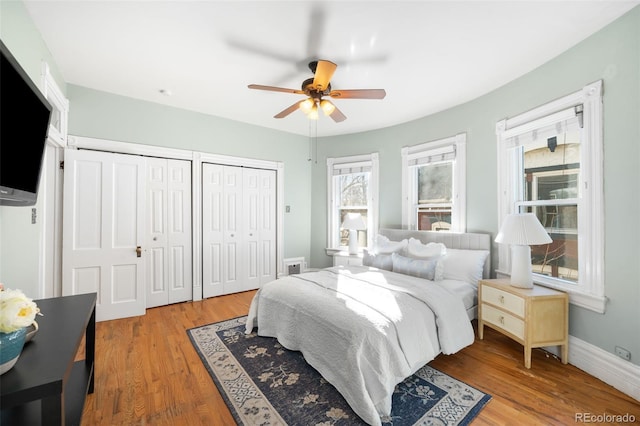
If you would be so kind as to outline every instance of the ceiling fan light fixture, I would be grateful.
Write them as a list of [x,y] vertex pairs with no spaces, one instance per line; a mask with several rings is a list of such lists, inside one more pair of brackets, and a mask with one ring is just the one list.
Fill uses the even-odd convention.
[[327,100],[323,100],[320,102],[320,106],[326,116],[330,116],[335,110],[336,108],[334,104]]
[[319,116],[318,111],[318,107],[314,104],[311,110],[307,113],[307,117],[310,119],[314,120],[318,120]]
[[312,98],[308,98],[300,102],[300,108],[304,113],[308,115],[311,111],[314,108],[315,104],[314,100]]

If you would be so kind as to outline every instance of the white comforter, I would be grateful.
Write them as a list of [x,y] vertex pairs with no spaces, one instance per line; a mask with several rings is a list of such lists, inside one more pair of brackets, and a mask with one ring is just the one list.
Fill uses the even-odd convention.
[[412,374],[440,353],[451,354],[473,343],[474,333],[461,299],[453,293],[422,279],[362,266],[328,268],[320,271],[290,276],[270,282],[257,292],[251,304],[246,327],[247,334],[257,325],[259,335],[275,337],[288,349],[301,351],[307,362],[339,391],[357,414],[370,425],[381,425],[380,416],[390,415],[392,394],[396,385]]

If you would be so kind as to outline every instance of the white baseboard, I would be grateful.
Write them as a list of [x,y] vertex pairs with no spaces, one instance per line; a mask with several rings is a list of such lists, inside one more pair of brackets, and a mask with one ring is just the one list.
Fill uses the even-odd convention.
[[569,335],[569,363],[610,385],[640,402],[640,366],[636,365],[600,348],[575,337]]

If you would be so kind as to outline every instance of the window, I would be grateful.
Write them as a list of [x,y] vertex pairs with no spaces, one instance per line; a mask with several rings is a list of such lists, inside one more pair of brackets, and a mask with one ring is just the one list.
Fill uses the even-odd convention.
[[[602,111],[601,82],[596,82],[580,91],[513,118],[497,123],[498,144],[499,206],[499,222],[508,214],[514,212],[530,212],[536,215],[552,239],[552,244],[532,246],[532,266],[536,283],[570,292],[572,303],[600,312],[604,312],[603,268],[604,264],[603,248],[602,131]],[[508,245],[499,245],[499,273],[510,272],[510,255]]]
[[403,226],[409,229],[428,230],[448,230],[462,232],[466,230],[465,175],[466,135],[462,134],[456,136],[409,147],[402,148],[403,201]]
[[44,91],[44,95],[52,107],[52,111],[48,134],[48,142],[55,146],[62,147],[66,147],[68,113],[69,103],[60,90],[50,72],[49,65],[43,62],[43,69],[42,78]]
[[330,248],[346,249],[348,245],[348,230],[340,228],[347,213],[360,213],[368,226],[366,230],[358,231],[358,247],[372,246],[372,239],[376,234],[370,230],[376,230],[378,226],[377,200],[378,196],[378,153],[364,155],[327,159],[328,193],[329,204],[328,219],[328,234],[327,241]]

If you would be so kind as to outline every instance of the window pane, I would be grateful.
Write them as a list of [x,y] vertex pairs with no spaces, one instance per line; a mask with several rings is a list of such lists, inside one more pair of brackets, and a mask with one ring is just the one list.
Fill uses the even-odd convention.
[[364,172],[360,173],[356,173],[336,176],[338,183],[338,188],[340,199],[340,206],[367,206],[368,204],[367,200],[368,188],[369,172]]
[[578,282],[578,256],[577,205],[547,205],[520,209],[526,212],[534,212],[549,234],[553,241],[551,244],[531,246],[532,256],[532,266],[533,272],[574,282]]
[[[348,213],[359,213],[362,217],[366,224],[368,221],[368,209],[339,209],[339,218],[341,225]],[[338,228],[339,236],[340,246],[349,246],[349,229],[342,229],[341,226]],[[361,230],[357,231],[358,239],[358,247],[367,247],[367,230]]]
[[419,207],[417,210],[417,218],[418,230],[435,230],[433,231],[448,230],[451,228],[451,207],[434,208],[424,207]]
[[[580,165],[580,154],[579,135],[576,131],[572,133],[564,133],[544,141],[530,144],[525,147],[524,164],[526,196],[525,200],[547,200],[575,198],[579,197],[578,184]],[[564,141],[562,143],[556,142],[560,140]]]
[[[578,282],[578,213],[580,158],[580,132],[560,133],[552,138],[541,140],[525,145],[523,157],[524,179],[523,186],[525,190],[523,201],[544,201],[543,205],[521,208],[521,211],[534,212],[554,242],[547,245],[531,246],[533,272],[574,282]],[[555,204],[552,200],[575,200],[576,204]]]
[[453,166],[453,162],[450,161],[441,163],[419,166],[417,172],[418,183],[417,187],[418,191],[418,204],[439,203],[452,202]]

